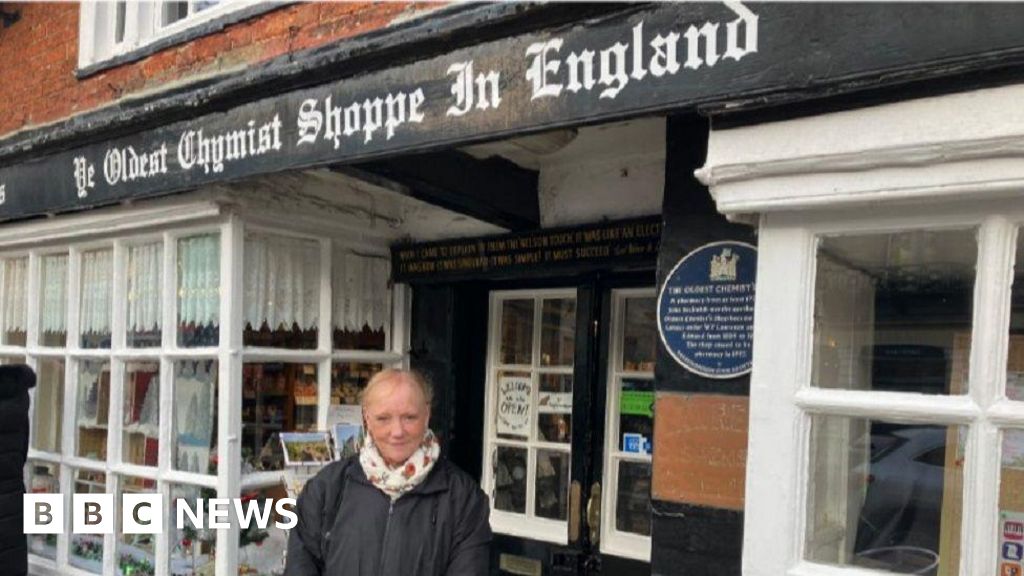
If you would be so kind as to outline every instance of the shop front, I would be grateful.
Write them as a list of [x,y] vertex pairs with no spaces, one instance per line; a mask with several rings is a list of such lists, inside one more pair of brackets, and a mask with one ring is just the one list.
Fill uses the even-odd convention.
[[[386,366],[414,367],[436,385],[432,422],[450,459],[479,479],[492,504],[493,575],[724,574],[744,574],[847,574],[831,565],[891,567],[876,551],[902,545],[933,552],[947,574],[990,574],[994,555],[976,542],[995,537],[997,452],[1012,453],[1016,403],[999,387],[1006,362],[1014,372],[1011,275],[1016,234],[1012,163],[1000,152],[1016,135],[993,111],[1013,109],[1014,87],[949,96],[931,102],[773,123],[770,114],[805,115],[804,102],[864,90],[932,79],[996,66],[976,55],[1016,54],[1019,13],[994,5],[972,14],[984,37],[935,25],[961,22],[965,7],[851,5],[840,12],[816,5],[725,3],[589,7],[585,19],[555,7],[459,6],[348,46],[296,55],[218,84],[16,138],[0,150],[0,359],[28,364],[38,373],[26,483],[32,492],[84,493],[160,492],[172,521],[179,502],[212,495],[260,500],[285,496],[295,456],[282,440],[358,424],[358,395],[370,375]],[[168,529],[156,536],[63,534],[30,538],[33,574],[280,575],[286,533],[232,525],[228,531]],[[683,262],[696,253],[709,260],[700,272],[727,284],[758,260],[753,376],[749,376],[749,318],[694,342],[735,337],[739,343],[708,344],[710,365],[680,357],[659,298],[688,293]],[[855,511],[873,491],[850,482],[871,462],[876,441],[933,448],[922,463],[939,469],[929,490],[942,504],[921,526],[861,535]],[[953,137],[964,108],[985,111],[966,142]],[[877,58],[855,58],[863,41],[885,37],[893,50]],[[728,292],[740,309],[753,299],[753,278]],[[351,449],[350,437],[334,435],[332,459]],[[929,148],[930,136],[949,144],[959,161]],[[937,127],[915,137],[917,122]]]
[[[868,574],[880,570],[926,574],[1015,574],[1020,572],[1021,475],[1020,442],[1022,437],[1020,289],[1022,264],[1020,162],[1015,150],[1022,124],[1013,112],[1022,87],[1013,85],[929,97],[712,133],[708,162],[701,172],[725,213],[758,220],[760,258],[751,405],[744,574]],[[768,149],[765,143],[781,135],[790,145]],[[856,125],[856,136],[834,141],[833,136]],[[767,177],[769,165],[793,168]]]

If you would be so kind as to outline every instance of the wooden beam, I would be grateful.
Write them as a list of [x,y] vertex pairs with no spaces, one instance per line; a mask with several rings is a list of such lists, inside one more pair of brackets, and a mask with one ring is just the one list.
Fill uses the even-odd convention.
[[403,156],[392,159],[331,167],[336,171],[390,190],[514,231],[535,229],[540,227],[538,189],[538,173],[521,167],[503,158],[495,157],[481,160],[457,150],[433,153]]

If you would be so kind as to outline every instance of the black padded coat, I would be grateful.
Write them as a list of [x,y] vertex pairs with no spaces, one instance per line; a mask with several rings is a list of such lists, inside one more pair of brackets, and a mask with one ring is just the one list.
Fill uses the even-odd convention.
[[297,504],[298,523],[289,536],[285,576],[486,576],[489,572],[489,547],[492,537],[489,522],[489,501],[477,483],[443,457],[419,486],[392,503],[391,499],[367,480],[356,455],[348,459],[330,464],[306,484]]
[[25,490],[23,475],[29,440],[29,389],[35,385],[35,374],[25,365],[0,366],[0,564],[3,574],[18,576],[27,574],[27,542],[23,530],[23,497]]

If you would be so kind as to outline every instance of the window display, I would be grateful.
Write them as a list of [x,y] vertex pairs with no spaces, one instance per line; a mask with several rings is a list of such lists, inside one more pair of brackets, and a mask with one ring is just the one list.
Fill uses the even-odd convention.
[[[220,328],[225,286],[222,282],[222,225],[179,232],[170,230],[99,244],[91,239],[88,249],[41,254],[31,267],[29,255],[0,259],[0,344],[7,347],[0,363],[28,362],[38,373],[31,416],[33,460],[26,469],[26,486],[37,493],[161,493],[171,495],[165,515],[171,523],[166,537],[122,534],[118,502],[114,538],[86,534],[29,537],[30,558],[57,572],[101,573],[105,564],[118,576],[209,576],[217,561],[217,530],[174,527],[175,506],[186,500],[193,507],[197,498],[242,496],[254,500],[282,497],[281,477],[286,461],[280,435],[316,433],[319,443],[312,461],[332,459],[329,426],[319,429],[320,419],[344,408],[351,426],[338,430],[339,448],[345,455],[355,453],[361,437],[359,395],[371,377],[385,366],[402,364],[402,353],[391,349],[391,290],[386,259],[357,255],[325,238],[296,240],[283,235],[242,231],[229,237],[245,240],[228,253],[247,259],[233,263],[243,272],[229,310],[248,326],[238,355],[228,354],[235,382],[221,382],[219,360],[225,357]],[[273,528],[243,530],[237,542],[239,574],[274,576],[282,574],[285,532]],[[333,302],[344,315],[331,320],[343,350],[319,349],[322,291],[337,278],[350,288]],[[241,427],[237,453],[220,453],[220,417],[225,397],[238,404]],[[191,483],[201,474],[211,486],[223,464],[247,474],[244,493],[237,478],[225,493]],[[321,264],[327,250],[350,266],[348,273],[329,274]],[[38,329],[28,333],[28,309],[37,317]],[[124,294],[123,302],[114,303],[114,294]],[[320,370],[330,370],[329,382]]]
[[[60,466],[56,464],[38,461],[29,461],[27,465],[28,469],[28,479],[25,491],[30,494],[54,494],[61,493],[60,486]],[[57,534],[49,534],[45,535],[28,535],[28,548],[30,553],[51,560],[56,560],[57,554]]]
[[244,365],[242,388],[242,441],[243,473],[283,469],[285,463],[279,437],[282,432],[308,432],[316,429],[318,404],[317,369],[315,364],[251,363]]
[[214,360],[179,361],[175,365],[172,442],[172,464],[174,469],[201,474],[216,474],[218,465],[217,444],[218,366]]
[[147,466],[154,466],[158,465],[160,415],[159,405],[160,393],[159,362],[136,362],[125,364],[123,391],[122,460],[126,463]]
[[90,361],[86,360],[79,363],[78,380],[78,396],[76,406],[76,454],[81,457],[105,462],[107,455],[107,440],[110,403],[110,368],[108,363],[101,361]]
[[[68,538],[69,548],[68,561],[71,566],[95,574],[101,574],[102,570],[104,551],[104,539],[103,535],[83,534],[73,534]],[[106,474],[102,472],[80,469],[73,472],[74,484],[73,494],[99,494],[108,493]]]
[[[116,550],[116,559],[118,576],[156,576],[156,535],[148,534],[125,534],[123,530],[122,514],[118,513],[115,518]],[[115,507],[119,507],[121,500],[120,496],[127,494],[147,494],[155,492],[157,488],[157,481],[137,477],[123,476],[118,478],[118,498],[115,498]]]

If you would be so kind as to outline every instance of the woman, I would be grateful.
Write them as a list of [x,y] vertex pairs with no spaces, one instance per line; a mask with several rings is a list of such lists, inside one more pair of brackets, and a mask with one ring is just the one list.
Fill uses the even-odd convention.
[[445,459],[439,459],[440,445],[428,427],[432,395],[430,387],[417,372],[385,369],[371,379],[361,397],[366,437],[358,455],[329,465],[306,484],[297,504],[298,523],[289,537],[286,576],[486,576],[489,572],[489,544],[491,540],[488,499],[474,480]]

